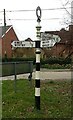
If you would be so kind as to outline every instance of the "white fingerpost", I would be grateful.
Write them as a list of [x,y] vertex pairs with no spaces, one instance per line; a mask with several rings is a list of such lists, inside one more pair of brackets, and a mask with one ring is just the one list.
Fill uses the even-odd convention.
[[37,20],[38,25],[36,27],[36,34],[37,40],[35,41],[36,55],[36,66],[35,79],[35,108],[39,110],[40,110],[40,55],[41,51],[40,50],[41,44],[40,35],[41,37],[40,32],[41,28],[40,24],[41,18],[41,10],[39,6],[38,6],[36,10]]

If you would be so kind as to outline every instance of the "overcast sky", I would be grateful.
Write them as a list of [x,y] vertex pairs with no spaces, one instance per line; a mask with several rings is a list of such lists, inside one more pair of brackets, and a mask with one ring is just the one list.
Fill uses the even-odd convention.
[[[65,27],[69,26],[67,25],[63,22],[68,20],[67,19],[69,20],[70,16],[69,14],[71,10],[67,8],[72,6],[70,4],[72,0],[1,0],[0,3],[1,1],[0,7],[0,11],[3,11],[4,8],[6,11],[6,21],[7,25],[13,25],[13,27],[17,35],[20,40],[24,40],[28,38],[29,37],[34,40],[36,39],[36,28],[35,28],[37,24],[36,19],[37,21],[36,12],[35,13],[37,6],[40,6],[42,10],[42,14],[41,23],[42,28],[41,30],[42,32],[47,31],[55,30],[59,30],[64,27]],[[3,25],[3,17],[3,12],[0,12],[0,19],[1,19],[0,22],[0,26]],[[55,8],[62,8],[65,7],[68,9],[52,9]],[[30,11],[20,11],[21,10],[32,10]],[[15,11],[16,10],[17,10],[19,11]]]

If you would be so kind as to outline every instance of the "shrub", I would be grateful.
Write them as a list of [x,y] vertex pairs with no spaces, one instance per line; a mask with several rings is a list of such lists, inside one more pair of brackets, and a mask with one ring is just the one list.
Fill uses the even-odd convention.
[[48,59],[43,59],[45,60],[41,59],[41,63],[42,65],[47,64],[52,64],[50,65],[54,64],[58,64],[62,65],[62,64],[66,65],[67,64],[71,64],[71,58],[65,58],[67,59],[60,57],[62,58],[52,57]]
[[42,68],[55,69],[70,69],[71,68],[71,64],[65,64],[67,65],[62,64],[64,65],[56,64],[44,64],[46,65],[41,65]]
[[2,61],[3,62],[15,62],[28,61],[33,61],[33,65],[35,61],[35,58],[5,58],[7,59],[3,58]]

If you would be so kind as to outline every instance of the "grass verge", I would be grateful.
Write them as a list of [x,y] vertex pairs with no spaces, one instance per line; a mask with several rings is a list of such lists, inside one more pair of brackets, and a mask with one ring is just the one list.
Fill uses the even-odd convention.
[[16,93],[14,90],[14,81],[8,80],[6,80],[2,82],[2,118],[34,118],[71,118],[71,85],[70,81],[54,81],[50,80],[45,82],[46,81],[41,81],[41,110],[39,111],[36,110],[34,106],[35,106],[35,102],[34,89],[35,87],[34,83],[34,79],[31,85],[28,80],[17,80],[16,89]]

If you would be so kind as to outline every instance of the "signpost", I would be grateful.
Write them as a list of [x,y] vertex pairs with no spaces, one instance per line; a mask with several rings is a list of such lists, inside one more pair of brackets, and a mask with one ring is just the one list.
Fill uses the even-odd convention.
[[23,47],[30,48],[31,47],[35,47],[35,42],[23,41],[14,41],[10,44],[14,47],[17,48],[18,47],[22,48]]
[[42,32],[41,35],[41,47],[45,47],[50,48],[48,47],[53,47],[55,43],[60,41],[61,40],[59,36],[57,35],[50,34],[45,32]]
[[[35,48],[35,41],[31,42],[27,41],[14,41],[10,44],[15,48],[19,48],[17,47],[22,48]],[[47,46],[47,48],[52,46],[53,44],[52,45],[51,40],[47,40],[43,41],[40,41],[40,47],[43,48],[43,47],[46,48]]]
[[51,47],[51,40],[50,40],[52,36],[51,34],[47,34],[44,32],[42,32],[41,35],[41,46],[44,47],[48,47],[46,48]]
[[37,20],[38,25],[36,27],[36,31],[37,35],[36,33],[37,40],[35,41],[36,55],[36,67],[35,80],[35,108],[39,110],[40,110],[40,57],[41,49],[40,51],[41,45],[41,36],[40,32],[41,28],[40,24],[41,20],[41,10],[39,6],[38,6],[36,10]]
[[[40,51],[41,47],[48,47],[49,45],[50,44],[48,40],[47,39],[44,41],[42,40],[41,42],[41,31],[40,33],[41,28],[40,24],[41,20],[41,8],[38,6],[36,10],[37,20],[38,25],[36,27],[36,40],[32,42],[31,40],[31,42],[27,41],[13,41],[11,44],[12,46],[16,48],[19,47],[20,48],[21,46],[21,48],[25,47],[26,48],[30,48],[35,47],[36,51],[36,65],[35,80],[35,108],[39,110],[40,110],[40,57],[41,49]],[[48,43],[48,46],[47,45]]]

